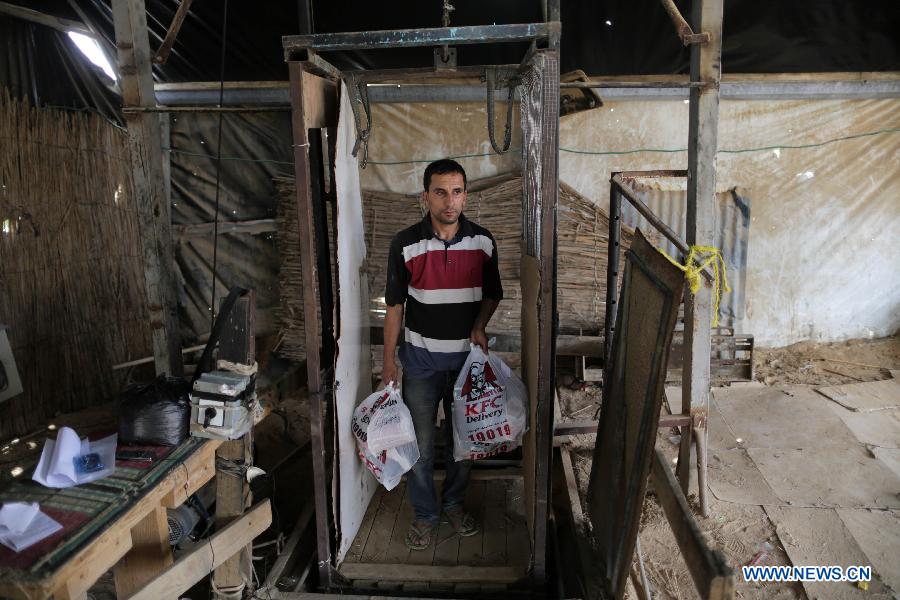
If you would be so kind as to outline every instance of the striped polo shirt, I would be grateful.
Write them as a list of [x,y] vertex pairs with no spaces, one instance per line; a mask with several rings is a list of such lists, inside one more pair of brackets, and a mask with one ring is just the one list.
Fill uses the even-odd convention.
[[501,301],[503,292],[499,274],[496,242],[488,231],[460,215],[457,235],[450,241],[441,240],[434,234],[429,213],[422,221],[400,232],[392,240],[389,252],[385,301],[390,306],[405,303],[405,320],[400,351],[400,359],[406,375],[415,378],[428,377],[436,372],[460,369],[469,351],[471,329],[478,314],[483,297]]

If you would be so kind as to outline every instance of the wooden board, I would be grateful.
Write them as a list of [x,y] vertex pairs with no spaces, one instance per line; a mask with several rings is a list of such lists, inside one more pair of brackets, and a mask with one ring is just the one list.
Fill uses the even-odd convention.
[[654,452],[652,470],[657,498],[664,511],[677,543],[700,597],[712,599],[733,598],[734,574],[721,551],[711,551],[694,517],[680,486],[661,451],[657,448]]
[[341,567],[341,573],[350,579],[357,579],[383,581],[391,580],[396,581],[405,581],[471,583],[486,583],[490,582],[513,583],[525,577],[526,571],[525,567],[491,566],[449,566],[394,564],[347,563]]
[[896,379],[885,380],[823,387],[816,388],[816,391],[837,403],[851,410],[861,412],[869,412],[900,408],[900,382]]
[[[870,564],[866,556],[835,510],[829,509],[784,507],[769,507],[764,509],[774,525],[785,550],[793,565],[838,565],[844,567]],[[809,598],[826,598],[836,600],[886,600],[891,597],[879,577],[874,576],[867,592],[848,582],[804,582],[803,586]]]
[[664,389],[665,369],[684,281],[683,273],[670,264],[638,231],[628,253],[613,342],[591,471],[587,502],[592,519],[594,538],[602,563],[604,586],[608,594],[616,598],[622,597],[630,568],[655,440]]
[[900,448],[900,410],[888,410],[872,412],[864,412],[852,411],[834,402],[827,402],[834,414],[844,422],[860,443],[894,449]]
[[897,554],[900,547],[900,514],[895,511],[876,511],[861,509],[837,509],[837,513],[868,560],[863,564],[870,564],[880,579],[892,588],[894,592],[900,594],[900,563],[897,559]]
[[802,449],[762,449],[750,448],[748,452],[775,493],[781,498],[795,506],[820,507],[869,508],[900,508],[900,498],[896,495],[900,487],[900,477],[864,449],[860,444],[848,448],[831,446]]
[[[483,551],[483,529],[482,534],[461,539],[459,544],[458,559],[458,564],[481,564],[484,558]],[[466,504],[466,508],[480,524],[484,524],[484,496],[487,482],[477,481],[470,484],[467,493]],[[526,526],[526,536],[527,534],[527,524]]]
[[876,459],[892,471],[896,475],[900,478],[900,450],[896,449],[875,447],[871,446],[867,448]]
[[342,575],[354,581],[354,587],[364,587],[376,582],[380,591],[387,583],[402,585],[404,592],[412,591],[407,582],[427,582],[427,589],[433,591],[453,591],[455,584],[512,583],[522,578],[528,569],[531,557],[529,536],[524,517],[524,481],[520,477],[491,480],[475,479],[470,484],[465,503],[466,508],[478,521],[481,530],[475,536],[459,537],[448,524],[442,523],[436,528],[433,544],[425,551],[413,551],[406,547],[404,540],[413,517],[405,484],[389,492],[379,488],[368,509],[359,531],[339,569]]
[[302,72],[304,118],[307,129],[318,129],[332,126],[337,120],[337,83],[312,74],[308,72]]
[[536,445],[534,425],[536,421],[538,378],[538,319],[537,308],[540,277],[539,264],[536,258],[526,255],[523,251],[521,262],[521,285],[523,297],[521,319],[522,345],[522,366],[523,380],[529,392],[529,421],[532,425],[524,436],[522,444],[526,510],[525,514],[532,542],[534,538],[534,507],[536,456]]
[[272,522],[271,503],[266,499],[226,526],[180,559],[164,572],[160,572],[143,586],[133,595],[117,595],[121,598],[129,597],[135,600],[155,600],[161,598],[176,598],[200,580],[213,569],[219,566],[252,542],[254,538],[266,530]]
[[744,448],[808,448],[828,445],[842,447],[848,447],[856,444],[856,439],[844,423],[836,416],[822,397],[806,387],[792,386],[784,388],[774,387],[752,388],[716,388],[713,393],[717,407],[737,438],[741,438]]
[[738,448],[728,450],[722,449],[710,450],[708,485],[714,496],[720,500],[739,504],[762,505],[780,505],[784,503],[774,492],[745,449]]

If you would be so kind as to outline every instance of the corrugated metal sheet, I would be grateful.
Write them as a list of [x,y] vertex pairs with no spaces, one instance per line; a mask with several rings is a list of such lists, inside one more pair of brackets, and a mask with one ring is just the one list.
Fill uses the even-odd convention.
[[[745,315],[745,294],[747,274],[747,257],[750,221],[750,198],[746,190],[737,188],[716,195],[716,219],[714,245],[721,250],[727,266],[727,277],[732,291],[724,294],[719,308],[720,326],[730,327]],[[687,192],[675,186],[684,187],[684,181],[663,179],[653,185],[637,183],[633,186],[642,201],[650,207],[654,213],[678,234],[682,239],[686,239],[686,218]],[[674,258],[681,258],[677,249],[654,229],[627,201],[623,201],[623,221],[627,226],[639,228],[661,248]]]

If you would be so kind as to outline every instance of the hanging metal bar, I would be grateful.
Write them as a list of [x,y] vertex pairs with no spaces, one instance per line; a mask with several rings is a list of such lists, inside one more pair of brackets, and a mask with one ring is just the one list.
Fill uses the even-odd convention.
[[406,47],[430,47],[446,45],[482,44],[546,40],[552,35],[558,35],[561,30],[560,22],[500,25],[487,25],[422,29],[392,30],[287,36],[283,37],[283,43],[286,59],[291,61],[293,53],[303,50],[310,49],[321,52]]
[[[341,73],[346,77],[355,77],[362,81],[369,83],[426,79],[450,79],[457,80],[461,78],[476,78],[481,79],[484,75],[485,66],[462,66],[452,70],[436,70],[432,67],[425,67],[402,69],[363,70],[346,70]],[[504,65],[497,65],[497,69],[513,71],[520,66],[515,64],[508,64]],[[471,85],[484,86],[480,81]]]
[[673,0],[661,0],[662,5],[670,17],[676,29],[678,35],[684,46],[695,44],[704,44],[710,42],[710,33],[704,33],[695,34],[690,26],[681,14]]

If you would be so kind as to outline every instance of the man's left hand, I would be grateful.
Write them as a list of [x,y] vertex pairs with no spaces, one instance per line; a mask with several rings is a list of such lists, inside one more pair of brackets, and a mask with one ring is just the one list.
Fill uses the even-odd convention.
[[488,341],[485,330],[480,328],[473,328],[470,337],[470,341],[474,344],[480,346],[482,350],[485,354],[488,354]]

